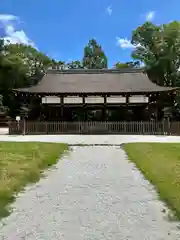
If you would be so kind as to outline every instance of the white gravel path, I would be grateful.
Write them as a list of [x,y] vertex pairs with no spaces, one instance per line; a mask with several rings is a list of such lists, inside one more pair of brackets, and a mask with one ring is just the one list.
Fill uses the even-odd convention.
[[47,172],[48,178],[41,179],[36,185],[27,188],[26,192],[20,194],[13,206],[15,210],[9,217],[3,220],[4,226],[0,225],[0,239],[18,240],[22,239],[33,240],[53,240],[57,239],[72,240],[131,240],[176,240],[180,239],[180,231],[177,227],[177,223],[166,221],[167,214],[161,211],[166,207],[157,199],[157,195],[150,184],[146,181],[132,163],[128,162],[127,158],[123,150],[117,146],[86,146],[84,147],[73,147],[71,152],[64,157],[52,170]]
[[67,143],[72,145],[77,144],[99,144],[99,145],[103,144],[107,144],[118,145],[122,143],[135,142],[180,142],[180,136],[164,136],[144,135],[36,135],[16,136],[4,135],[0,135],[0,141],[16,141],[25,142],[29,141],[46,142],[60,142]]

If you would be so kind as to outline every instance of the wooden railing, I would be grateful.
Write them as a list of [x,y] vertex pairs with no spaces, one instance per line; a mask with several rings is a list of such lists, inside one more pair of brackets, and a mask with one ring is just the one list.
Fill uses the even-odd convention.
[[41,134],[114,134],[147,135],[180,135],[180,122],[173,122],[167,123],[166,121],[158,122],[153,121],[145,122],[144,121],[140,122],[59,122],[61,121],[53,122],[49,122],[33,121],[35,122],[27,121],[25,122],[21,121],[18,125],[15,121],[10,123],[9,124],[9,134],[13,135],[14,134],[24,134],[28,135],[28,134],[32,135]]

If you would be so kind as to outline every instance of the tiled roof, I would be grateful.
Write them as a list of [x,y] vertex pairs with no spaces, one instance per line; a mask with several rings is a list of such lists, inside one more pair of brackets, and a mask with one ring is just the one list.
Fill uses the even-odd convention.
[[109,69],[102,69],[98,70],[88,69],[80,69],[76,70],[48,70],[42,79],[37,85],[27,88],[16,89],[16,91],[24,92],[37,93],[99,93],[138,93],[155,92],[170,91],[176,88],[159,86],[154,83],[150,81],[147,75],[143,73],[141,69],[125,69],[121,70]]

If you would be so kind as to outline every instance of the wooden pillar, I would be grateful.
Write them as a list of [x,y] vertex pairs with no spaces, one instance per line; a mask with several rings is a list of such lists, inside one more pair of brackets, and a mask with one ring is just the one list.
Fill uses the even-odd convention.
[[84,121],[87,121],[87,107],[85,101],[85,96],[83,96],[83,115]]
[[88,110],[86,105],[84,108],[85,113],[84,111],[84,121],[87,121],[88,119]]
[[129,100],[130,94],[127,94],[125,95],[126,99],[126,103],[125,108],[126,106],[125,113],[125,119],[128,120],[129,120],[129,110],[128,112],[129,108]]
[[103,106],[102,111],[102,116],[101,114],[102,118],[101,117],[102,121],[106,121],[106,106]]
[[60,98],[60,121],[63,121],[64,119],[64,96],[59,96]]
[[105,121],[107,120],[106,110],[107,108],[107,104],[106,106],[107,102],[107,99],[105,95],[104,98],[104,102],[102,112],[102,120]]
[[60,107],[60,120],[63,121],[64,119],[64,108],[63,103]]
[[126,102],[127,106],[129,103],[129,99],[130,95],[128,94],[126,94]]

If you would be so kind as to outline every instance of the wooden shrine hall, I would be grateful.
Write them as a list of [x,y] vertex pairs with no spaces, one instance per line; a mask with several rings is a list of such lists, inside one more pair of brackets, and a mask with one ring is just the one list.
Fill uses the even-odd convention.
[[49,69],[42,79],[37,85],[25,88],[15,89],[14,91],[20,101],[33,106],[28,117],[29,120],[55,121],[111,121],[137,121],[150,120],[154,116],[155,120],[163,118],[163,108],[165,107],[167,98],[173,101],[176,88],[159,86],[149,80],[148,76],[144,73],[142,69],[124,69],[120,70],[112,69],[87,69],[57,70]]

